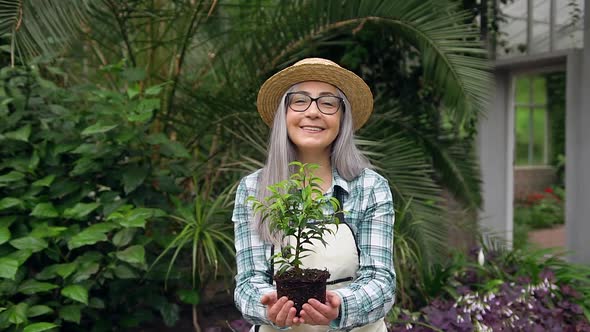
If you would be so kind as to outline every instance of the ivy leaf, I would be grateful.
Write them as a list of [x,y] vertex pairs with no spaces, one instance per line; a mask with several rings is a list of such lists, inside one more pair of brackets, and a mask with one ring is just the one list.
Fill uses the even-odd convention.
[[82,306],[80,305],[68,305],[61,307],[59,310],[59,317],[66,321],[68,321],[73,322],[78,324],[80,323]]
[[53,226],[49,226],[46,224],[42,224],[37,226],[31,231],[30,236],[38,238],[53,238],[58,236],[63,232],[67,230],[67,227]]
[[5,133],[4,135],[5,137],[10,139],[15,140],[26,142],[28,142],[31,132],[31,126],[32,125],[28,124],[14,131]]
[[48,243],[44,240],[30,236],[19,238],[8,242],[14,247],[21,250],[30,250],[33,252],[38,252],[48,247]]
[[27,310],[27,317],[35,317],[51,313],[53,313],[53,309],[48,306],[44,305],[36,305],[29,307]]
[[117,125],[107,125],[99,122],[86,128],[82,131],[81,135],[83,136],[87,136],[107,132],[119,126]]
[[40,332],[49,330],[58,326],[60,326],[53,323],[43,322],[39,322],[41,323],[36,323],[29,325],[24,328],[23,332]]
[[116,276],[121,279],[133,279],[138,277],[137,273],[134,272],[130,267],[126,265],[120,264],[119,266],[118,264],[114,270],[115,276]]
[[5,256],[5,257],[9,258],[14,259],[17,261],[19,266],[23,264],[32,255],[33,251],[29,249],[24,249],[26,250],[18,250],[10,254]]
[[31,295],[37,293],[44,292],[58,288],[58,286],[54,284],[44,282],[40,282],[36,280],[32,279],[31,279],[24,281],[19,287],[17,291],[27,295]]
[[12,171],[8,173],[1,176],[0,177],[0,183],[6,183],[18,181],[23,179],[26,176],[22,173],[17,171]]
[[93,231],[89,229],[87,229],[77,234],[70,239],[67,244],[68,245],[68,249],[72,250],[86,245],[90,245],[94,244],[98,242],[107,241],[107,237],[104,232],[97,231]]
[[20,304],[14,305],[10,307],[6,310],[6,315],[8,319],[12,324],[19,325],[24,323],[27,322],[27,318],[26,313],[28,308],[28,304],[24,302],[21,302]]
[[35,187],[49,187],[52,183],[55,178],[55,175],[49,175],[41,179],[36,181],[32,183],[32,186]]
[[7,257],[4,257],[0,258],[0,277],[3,278],[10,279],[14,280],[19,266],[19,262],[16,259]]
[[143,246],[139,245],[134,245],[122,251],[118,251],[116,254],[116,257],[125,262],[132,264],[138,264],[142,265],[145,264],[145,251]]
[[0,227],[0,245],[6,243],[11,237],[11,233],[8,227]]
[[80,220],[87,216],[89,214],[100,206],[100,204],[98,203],[77,203],[73,208],[69,208],[65,210],[63,214],[64,218],[76,219]]
[[21,208],[24,206],[23,201],[17,198],[10,197],[6,197],[1,200],[0,201],[0,210],[3,210],[11,208],[17,206]]
[[49,202],[45,203],[38,203],[30,214],[32,216],[40,218],[55,218],[59,216],[58,212],[55,208],[52,203]]
[[149,169],[146,167],[130,167],[124,172],[123,177],[123,181],[125,193],[128,194],[133,191],[139,186],[143,183],[149,172]]
[[[125,246],[131,242],[136,232],[136,228],[126,228],[121,230],[115,234],[112,240],[113,244],[118,247],[122,247]],[[1,235],[1,231],[0,229],[0,233]]]
[[66,297],[78,302],[88,305],[88,290],[82,286],[78,285],[71,285],[66,287],[61,290],[61,294]]

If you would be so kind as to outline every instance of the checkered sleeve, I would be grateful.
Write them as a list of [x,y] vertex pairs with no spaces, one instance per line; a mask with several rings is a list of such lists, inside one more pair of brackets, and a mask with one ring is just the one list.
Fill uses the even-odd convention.
[[252,212],[251,203],[246,202],[249,195],[255,195],[257,176],[253,174],[242,179],[237,189],[232,219],[234,223],[237,272],[234,298],[236,305],[246,320],[256,325],[266,325],[271,324],[266,317],[266,307],[260,303],[262,295],[275,291],[272,281],[271,271],[268,260],[270,253],[271,246],[262,242],[251,226]]
[[367,325],[385,316],[394,304],[395,295],[396,276],[393,263],[393,239],[394,209],[392,195],[387,180],[373,172],[374,176],[368,176],[364,179],[363,189],[364,187],[363,199],[366,203],[364,213],[359,214],[360,218],[357,223],[356,239],[360,252],[357,279],[346,287],[334,291],[341,297],[341,310],[339,318],[331,322],[331,330],[348,331],[355,327]]

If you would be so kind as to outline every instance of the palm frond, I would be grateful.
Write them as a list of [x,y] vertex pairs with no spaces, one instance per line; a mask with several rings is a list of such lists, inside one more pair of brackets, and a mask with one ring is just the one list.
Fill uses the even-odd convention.
[[2,0],[0,4],[0,35],[8,35],[11,45],[12,66],[14,65],[16,55],[24,61],[40,55],[52,56],[62,51],[64,47],[72,42],[78,34],[86,21],[89,8],[87,0],[31,0],[27,1],[21,0]]
[[446,1],[402,0],[388,0],[336,1],[297,1],[283,2],[274,10],[266,10],[268,24],[255,27],[246,35],[255,35],[257,38],[244,38],[244,33],[240,30],[240,41],[235,40],[237,48],[223,50],[236,62],[243,61],[243,66],[235,64],[231,74],[234,82],[242,88],[246,82],[255,87],[277,70],[289,65],[302,57],[312,55],[319,49],[328,47],[331,37],[342,34],[353,34],[369,24],[375,24],[387,27],[410,43],[420,52],[425,75],[440,91],[447,106],[452,110],[459,123],[483,109],[488,98],[490,79],[484,50],[481,46],[477,29],[463,22],[468,14],[457,10],[455,4]]

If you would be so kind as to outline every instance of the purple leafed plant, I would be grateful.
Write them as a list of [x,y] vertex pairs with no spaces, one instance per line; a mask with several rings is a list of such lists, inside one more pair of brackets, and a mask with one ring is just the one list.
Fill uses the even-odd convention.
[[583,297],[576,289],[576,283],[560,285],[554,271],[546,267],[536,274],[528,276],[517,268],[513,261],[507,264],[498,256],[488,255],[488,264],[492,264],[493,268],[480,266],[467,263],[455,267],[456,271],[446,282],[455,290],[450,292],[442,292],[432,299],[427,305],[415,312],[400,310],[391,327],[393,331],[545,331],[590,331],[590,325],[582,307],[578,304]]

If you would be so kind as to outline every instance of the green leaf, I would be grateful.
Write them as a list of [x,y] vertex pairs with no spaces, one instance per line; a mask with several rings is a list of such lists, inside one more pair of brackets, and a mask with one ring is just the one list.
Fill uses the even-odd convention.
[[159,94],[164,86],[168,84],[169,84],[169,82],[166,82],[156,85],[150,87],[145,90],[145,95],[148,96],[154,96]]
[[38,151],[34,151],[29,161],[28,167],[28,171],[32,173],[33,172],[36,170],[39,164],[40,160],[39,156],[37,152]]
[[36,323],[29,325],[24,328],[23,332],[40,332],[49,330],[59,326],[53,323],[43,322],[39,322],[41,323]]
[[146,167],[131,167],[126,169],[123,175],[123,181],[125,193],[128,194],[136,189],[140,185],[143,183],[149,172],[149,169]]
[[1,227],[0,230],[0,245],[5,243],[10,240],[11,236],[11,233],[8,227]]
[[87,229],[77,234],[70,239],[67,244],[70,250],[87,245],[91,245],[98,242],[107,241],[107,236],[102,232]]
[[36,181],[32,183],[32,186],[35,187],[40,187],[44,186],[45,187],[49,187],[52,183],[55,178],[55,175],[49,175],[41,179]]
[[164,302],[158,306],[159,311],[164,321],[167,326],[174,326],[177,321],[178,321],[179,317],[179,308],[177,304],[170,303],[168,302]]
[[91,276],[99,271],[100,266],[98,263],[94,262],[85,262],[80,264],[80,266],[77,271],[72,278],[73,282],[80,282],[89,279]]
[[28,258],[32,255],[33,251],[29,249],[24,249],[26,250],[18,250],[6,256],[8,258],[15,259],[18,263],[19,266],[23,264],[27,261]]
[[28,142],[31,132],[31,125],[29,124],[22,127],[15,131],[5,133],[4,136],[7,138],[20,141],[27,142]]
[[161,152],[165,155],[170,157],[181,158],[191,158],[191,156],[187,149],[180,143],[176,141],[168,141],[168,143],[167,143],[161,147]]
[[38,252],[46,248],[47,248],[48,244],[44,239],[37,238],[30,236],[26,236],[28,237],[24,237],[12,240],[9,243],[14,247],[21,250],[30,250],[33,252]]
[[80,305],[65,305],[59,309],[59,317],[66,321],[68,321],[73,322],[78,324],[80,323],[82,306]]
[[[114,236],[112,240],[113,244],[118,247],[122,247],[125,246],[131,242],[136,232],[136,228],[126,228],[117,232]],[[1,230],[0,233],[1,235]]]
[[82,286],[80,285],[71,285],[62,289],[61,292],[62,295],[75,301],[83,303],[87,305],[88,305],[88,290]]
[[78,219],[79,220],[84,218],[85,217],[100,206],[100,204],[98,203],[77,203],[73,208],[69,208],[65,210],[63,214],[64,218]]
[[119,126],[117,125],[107,125],[99,122],[86,128],[82,131],[81,135],[84,136],[92,135],[107,132]]
[[59,264],[55,265],[55,272],[60,276],[65,279],[66,278],[72,273],[76,270],[77,264],[78,263],[62,263],[64,264]]
[[99,309],[103,309],[106,307],[104,302],[102,299],[95,297],[94,297],[89,300],[89,307]]
[[13,258],[4,257],[0,258],[0,277],[3,278],[10,279],[14,280],[18,269],[19,265],[18,261]]
[[27,322],[27,318],[26,313],[28,308],[28,304],[24,302],[12,306],[7,309],[6,312],[8,319],[12,324],[19,325],[24,323]]
[[181,301],[188,304],[197,305],[200,303],[200,295],[198,291],[193,289],[188,290],[186,289],[182,289],[177,292],[177,293]]
[[44,305],[36,305],[29,307],[27,311],[27,317],[35,317],[47,314],[53,313],[53,309],[48,306]]
[[30,279],[25,281],[19,286],[18,291],[22,293],[27,295],[31,295],[36,293],[49,291],[53,289],[58,288],[58,286],[54,284],[42,282],[32,279]]
[[18,181],[23,179],[26,176],[22,173],[17,171],[12,171],[8,173],[1,176],[0,177],[0,183],[6,183]]
[[17,220],[17,216],[15,215],[7,215],[9,216],[4,216],[0,217],[0,227],[9,227]]
[[116,257],[125,262],[133,264],[138,264],[142,265],[145,264],[145,251],[143,246],[139,245],[134,245],[122,251],[118,251],[116,254]]
[[138,275],[133,269],[126,265],[122,264],[116,266],[114,270],[115,276],[116,276],[121,279],[133,279],[138,278]]
[[67,227],[51,226],[46,225],[48,224],[42,224],[37,226],[31,231],[30,236],[40,238],[53,238],[58,236],[63,232],[67,230]]
[[1,200],[0,201],[0,210],[3,210],[11,208],[17,206],[22,208],[24,206],[23,201],[19,200],[21,199],[10,197],[6,197]]
[[50,203],[38,203],[30,214],[32,216],[40,218],[55,218],[59,216],[58,212],[55,208],[52,203],[48,202]]

